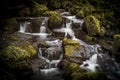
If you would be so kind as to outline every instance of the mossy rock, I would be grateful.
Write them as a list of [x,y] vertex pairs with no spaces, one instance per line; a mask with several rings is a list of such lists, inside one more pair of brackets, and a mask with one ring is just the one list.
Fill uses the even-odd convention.
[[85,27],[84,27],[86,30],[88,34],[88,35],[92,36],[99,35],[104,35],[105,32],[103,28],[101,28],[100,21],[95,17],[91,15],[84,18],[84,23]]
[[30,59],[32,57],[36,54],[36,50],[30,45],[26,44],[26,47],[24,44],[24,47],[21,47],[10,45],[1,51],[0,52],[0,57],[3,62],[4,62],[4,64],[11,68],[15,68],[17,65],[15,64],[26,59]]
[[20,47],[23,49],[24,49],[28,52],[30,57],[34,57],[32,56],[36,55],[37,52],[35,48],[28,42],[24,42]]
[[50,16],[49,20],[48,21],[48,27],[52,30],[55,28],[60,28],[61,27],[63,22],[62,17],[61,15],[57,14]]
[[58,14],[56,11],[46,11],[41,15],[45,16],[49,16],[47,17]]
[[79,42],[71,39],[66,39],[66,37],[63,41],[65,50],[65,56],[69,57],[73,56],[72,55],[79,46],[80,45]]
[[48,10],[47,6],[43,4],[40,4],[36,2],[34,2],[33,7],[32,9],[31,7],[31,15],[34,16],[38,16],[42,15],[42,13]]
[[2,19],[0,25],[1,23],[1,26],[3,30],[11,33],[12,32],[13,32],[17,31],[18,27],[17,29],[17,22],[15,18],[5,18],[7,19]]

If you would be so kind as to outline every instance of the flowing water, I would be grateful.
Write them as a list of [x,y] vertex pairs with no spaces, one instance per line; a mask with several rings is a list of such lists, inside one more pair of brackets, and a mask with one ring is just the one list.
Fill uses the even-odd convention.
[[[108,76],[109,78],[111,75],[111,73],[118,74],[116,75],[120,76],[120,65],[113,59],[115,58],[110,57],[107,53],[103,53],[103,52],[100,45],[98,44],[92,45],[88,44],[85,42],[75,37],[74,32],[72,29],[72,23],[80,23],[78,24],[82,25],[84,21],[79,19],[76,19],[75,16],[62,16],[70,20],[69,22],[66,22],[66,24],[62,26],[58,29],[54,29],[55,32],[65,33],[64,38],[67,38],[68,34],[71,38],[72,39],[78,41],[80,44],[81,45],[85,47],[86,52],[83,54],[90,58],[86,60],[79,66],[81,67],[88,71],[96,72],[97,71],[103,71],[110,74]],[[58,39],[52,40],[47,40],[44,39],[50,34],[46,33],[46,29],[45,22],[48,20],[44,19],[40,27],[40,33],[26,33],[25,30],[28,24],[29,26],[30,22],[21,23],[20,26],[20,31],[18,32],[21,32],[25,34],[29,34],[35,36],[40,36],[40,39],[45,41],[46,44],[50,46],[47,48],[46,49],[44,53],[44,49],[41,47],[39,47],[38,58],[43,60],[46,63],[43,69],[39,69],[36,74],[38,80],[64,80],[60,77],[61,73],[61,72],[57,66],[62,59],[63,59],[62,42],[62,41]],[[111,78],[117,79],[114,76]],[[63,14],[67,14],[69,13],[65,13]],[[62,13],[61,15],[63,15]]]

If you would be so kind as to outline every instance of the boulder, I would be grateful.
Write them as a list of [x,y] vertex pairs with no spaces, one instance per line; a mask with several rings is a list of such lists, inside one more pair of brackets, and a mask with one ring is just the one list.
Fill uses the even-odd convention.
[[58,15],[60,14],[56,14],[51,16],[50,17],[48,21],[48,27],[52,30],[56,28],[61,28],[63,20],[62,21],[62,16]]
[[84,24],[83,28],[87,33],[87,34],[91,36],[100,35],[104,35],[105,32],[103,28],[101,28],[100,21],[95,17],[91,15],[84,18]]

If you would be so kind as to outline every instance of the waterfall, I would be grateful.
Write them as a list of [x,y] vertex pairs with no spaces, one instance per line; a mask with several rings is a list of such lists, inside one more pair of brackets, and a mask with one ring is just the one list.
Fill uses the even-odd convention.
[[25,33],[27,26],[31,23],[26,21],[24,23],[20,23],[20,28],[19,32],[24,33]]
[[40,29],[40,33],[45,33],[46,31],[46,27],[45,26],[41,26]]
[[[60,74],[59,69],[57,67],[58,63],[60,63],[60,61],[61,61],[63,57],[63,53],[61,53],[62,48],[60,47],[62,47],[62,43],[61,40],[57,39],[57,40],[50,41],[46,41],[46,45],[47,44],[52,47],[46,48],[46,53],[44,53],[43,52],[41,47],[40,46],[38,56],[41,60],[42,59],[47,63],[44,67],[44,69],[40,69],[41,74],[43,75],[47,75],[51,73],[54,74]],[[47,55],[45,56],[44,54],[45,54]]]

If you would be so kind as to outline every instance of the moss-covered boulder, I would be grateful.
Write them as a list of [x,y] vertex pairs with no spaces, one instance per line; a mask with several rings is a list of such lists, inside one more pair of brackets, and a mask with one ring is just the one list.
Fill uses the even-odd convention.
[[14,32],[18,30],[17,23],[17,22],[15,18],[8,18],[0,20],[0,24],[2,29],[5,31],[10,32]]
[[71,56],[74,52],[77,47],[79,47],[79,42],[76,41],[71,39],[66,39],[66,38],[62,41],[64,42],[65,50],[65,55],[67,56]]
[[66,59],[68,59],[70,61],[81,64],[82,62],[86,57],[84,54],[85,53],[85,49],[83,45],[82,47],[79,42],[71,39],[65,39],[63,40],[65,55]]
[[49,16],[47,17],[58,14],[56,11],[46,11],[41,15],[45,16]]
[[104,35],[105,31],[104,28],[101,28],[100,21],[95,17],[91,15],[84,18],[84,27],[83,27],[88,34],[88,35],[92,36],[99,35]]
[[26,42],[22,43],[17,43],[13,45],[8,45],[7,47],[0,51],[0,59],[3,61],[1,62],[7,66],[7,67],[12,68],[17,68],[15,67],[19,65],[16,64],[27,59],[29,59],[36,55],[37,51],[36,50],[30,43]]
[[31,9],[31,15],[34,16],[38,16],[42,15],[42,13],[48,10],[47,6],[43,4],[40,4],[36,2],[34,2],[33,7]]
[[48,21],[48,27],[52,30],[55,28],[60,28],[62,25],[63,19],[62,21],[62,16],[58,15],[60,14],[56,14],[51,16],[50,17]]

